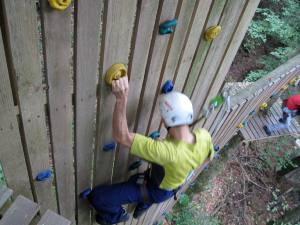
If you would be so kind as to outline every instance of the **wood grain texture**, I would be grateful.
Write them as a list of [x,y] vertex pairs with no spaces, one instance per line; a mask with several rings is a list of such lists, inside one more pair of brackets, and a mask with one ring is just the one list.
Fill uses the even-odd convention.
[[[131,60],[129,61],[128,70],[130,79],[129,82],[129,93],[127,105],[127,120],[130,131],[133,131],[138,108],[138,105],[141,91],[142,91],[143,80],[145,75],[145,71],[151,44],[152,40],[152,37],[155,37],[157,33],[157,26],[158,20],[156,17],[159,12],[159,1],[143,0],[139,1],[137,13],[136,17],[134,37],[134,43],[131,50]],[[136,158],[129,155],[129,151],[125,147],[121,146],[117,153],[115,162],[113,178],[113,182],[117,182],[125,180],[128,172],[127,169],[129,165]]]
[[103,31],[105,34],[103,35],[102,44],[100,70],[99,90],[97,127],[96,142],[96,158],[95,163],[96,167],[95,176],[95,184],[107,184],[112,182],[113,167],[115,154],[115,151],[105,152],[102,150],[102,146],[112,141],[112,116],[115,102],[115,98],[111,92],[111,88],[104,81],[104,77],[106,72],[110,66],[116,63],[123,63],[127,65],[130,52],[131,39],[132,35],[136,9],[137,1],[135,0],[123,1],[121,0],[105,1],[103,25],[104,26]]
[[4,186],[0,186],[0,210],[3,206],[8,200],[12,195],[13,191],[10,189]]
[[[143,91],[140,98],[139,107],[140,108],[137,117],[136,125],[137,129],[136,129],[138,133],[146,134],[148,122],[150,118],[151,111],[153,102],[155,97],[155,90],[157,90],[157,85],[160,79],[160,74],[163,64],[165,55],[168,50],[169,40],[172,41],[173,37],[169,35],[161,35],[157,34],[153,48],[153,53],[149,57],[149,59],[145,74],[144,82],[143,87]],[[171,20],[175,18],[176,8],[177,8],[178,0],[163,1],[162,11],[159,24],[168,20]]]
[[7,65],[2,37],[2,33],[0,29],[0,106],[0,146],[1,144],[0,159],[1,163],[6,180],[8,186],[14,190],[15,195],[22,194],[28,198],[32,199],[32,194],[25,160],[21,140],[17,118],[17,111],[15,108],[13,100],[13,96],[10,83]]
[[[225,28],[212,42],[198,77],[198,79],[193,91],[191,99],[195,110],[195,116],[200,115],[202,107],[212,82],[215,76],[216,76],[217,66],[212,66],[212,62],[216,65],[220,64],[227,47],[231,38],[232,34],[236,27],[240,17],[245,4],[247,0],[240,0],[238,1],[228,1],[226,5],[224,10],[223,15],[219,23],[221,27]],[[236,15],[234,17],[231,15]]]
[[[50,210],[47,210],[45,214],[43,215],[41,219],[38,223],[37,225],[71,225],[71,221],[68,220],[61,216]],[[77,223],[80,224],[82,223]]]
[[[188,96],[191,96],[198,79],[199,74],[201,70],[206,57],[209,51],[210,46],[211,42],[206,41],[203,36],[205,34],[203,33],[198,46],[195,54],[193,60],[191,67],[189,68],[188,75],[187,79],[183,88],[183,92]],[[213,1],[213,4],[206,23],[204,26],[203,32],[205,32],[208,28],[217,24],[218,24],[222,15],[223,10],[226,4],[226,0],[215,0],[217,1]]]
[[[42,80],[43,78],[41,66],[41,57],[39,53],[39,47],[38,26],[36,8],[36,3],[33,1],[9,1],[5,0],[4,5],[6,15],[8,34],[10,38],[9,41],[11,51],[12,65],[18,91],[18,100],[25,136],[26,145],[32,173],[34,179],[40,171],[50,168],[49,159],[48,139],[47,134],[45,114],[45,93]],[[41,211],[45,212],[47,208],[57,211],[57,204],[55,196],[55,190],[52,185],[53,178],[43,182],[35,182],[34,186],[38,201],[41,207]]]
[[226,52],[224,57],[218,69],[217,74],[213,83],[209,91],[208,96],[206,100],[205,105],[207,105],[210,100],[211,99],[215,96],[216,96],[219,91],[228,72],[236,54],[244,37],[250,23],[258,5],[260,1],[261,0],[252,0],[247,2],[247,4],[244,12],[234,33]]
[[182,54],[181,60],[177,67],[175,74],[176,78],[174,81],[174,89],[180,91],[182,90],[186,79],[187,79],[188,73],[193,61],[193,59],[195,52],[196,52],[198,43],[202,40],[202,36],[204,31],[206,19],[210,11],[210,7],[212,7],[212,2],[214,1],[208,0],[200,0],[200,1],[196,10],[196,13],[193,21],[192,24],[191,30],[187,40],[186,41],[184,49],[181,54]]
[[100,60],[100,48],[101,16],[103,9],[104,1],[94,0],[86,2],[80,0],[76,2],[75,25],[75,71],[76,87],[75,94],[76,98],[75,111],[75,163],[77,207],[77,218],[78,224],[87,225],[91,223],[91,212],[87,202],[79,197],[79,193],[88,187],[92,187],[92,165],[94,150],[96,124],[96,111],[97,89],[97,84],[99,76],[99,68],[98,64]]
[[147,129],[147,133],[150,133],[154,131],[158,130],[160,124],[161,118],[159,110],[158,98],[161,91],[161,86],[168,80],[173,80],[175,73],[176,66],[180,63],[180,55],[183,50],[184,45],[186,42],[186,38],[189,34],[190,29],[189,25],[191,21],[195,6],[196,0],[192,0],[188,1],[183,1],[180,10],[178,17],[178,23],[175,30],[171,46],[169,51],[168,56],[165,57],[163,65],[160,74],[160,79],[158,83],[156,88],[155,97],[153,103],[150,117],[149,122]]
[[73,117],[72,94],[73,90],[71,62],[71,45],[72,41],[71,36],[72,31],[71,26],[71,14],[72,6],[62,12],[54,10],[49,6],[47,1],[41,1],[42,6],[43,37],[45,50],[46,68],[49,89],[48,92],[48,97],[50,117],[51,137],[53,152],[54,165],[56,177],[56,184],[59,209],[59,213],[74,223],[75,221],[75,190],[74,167],[73,144],[73,126],[74,122]]
[[39,210],[39,206],[35,203],[28,199],[22,196],[18,196],[14,202],[6,212],[0,221],[0,225],[29,225],[31,221],[37,213]]

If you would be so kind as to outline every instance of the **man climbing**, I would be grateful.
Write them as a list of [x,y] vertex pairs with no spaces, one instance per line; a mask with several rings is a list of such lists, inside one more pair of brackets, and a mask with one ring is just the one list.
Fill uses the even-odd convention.
[[284,129],[289,129],[289,128],[291,124],[291,119],[297,115],[300,115],[300,94],[298,94],[296,95],[290,96],[286,99],[283,101],[282,108],[283,115],[282,118],[279,119],[279,123],[278,124],[270,125],[265,125],[263,128],[268,136],[270,136],[272,132],[278,131]]
[[110,185],[101,185],[97,186],[90,192],[83,192],[82,196],[87,198],[97,212],[96,217],[96,221],[100,224],[112,224],[127,221],[130,217],[121,205],[131,203],[137,203],[133,216],[137,218],[144,212],[154,203],[160,203],[172,197],[176,192],[185,182],[187,177],[209,157],[213,160],[214,152],[211,137],[207,131],[203,129],[199,129],[191,133],[189,126],[193,121],[193,109],[192,104],[188,97],[181,93],[177,92],[172,92],[160,95],[159,106],[163,121],[168,130],[168,138],[161,141],[152,139],[140,134],[130,132],[128,128],[126,116],[126,107],[129,87],[127,76],[112,82],[112,91],[116,98],[115,108],[113,114],[113,136],[116,141],[130,149],[130,153],[152,163],[152,169],[147,171],[143,174],[138,174],[133,176],[126,182]]

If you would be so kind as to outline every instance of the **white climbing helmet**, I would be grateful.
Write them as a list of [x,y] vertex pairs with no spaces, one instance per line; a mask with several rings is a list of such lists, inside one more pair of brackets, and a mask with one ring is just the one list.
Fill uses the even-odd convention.
[[192,124],[193,120],[193,107],[191,102],[189,98],[185,95],[179,92],[178,92],[173,91],[168,93],[160,95],[159,103],[159,107],[161,115],[167,127],[172,127],[182,125],[188,125]]

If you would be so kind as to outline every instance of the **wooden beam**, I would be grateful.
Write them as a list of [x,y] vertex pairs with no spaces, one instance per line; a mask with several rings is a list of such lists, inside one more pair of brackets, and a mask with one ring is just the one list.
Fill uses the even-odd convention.
[[[17,95],[20,112],[20,117],[22,120],[22,129],[24,129],[24,139],[26,147],[25,153],[29,159],[30,165],[30,170],[34,179],[40,171],[50,169],[49,150],[46,124],[45,107],[46,98],[45,95],[45,85],[43,82],[44,77],[41,66],[41,51],[39,43],[38,25],[36,4],[33,0],[25,2],[4,0],[4,8],[6,12],[6,23],[9,40],[8,40],[11,52],[12,65],[17,88]],[[44,182],[34,182],[34,192],[41,207],[41,211],[45,212],[47,208],[57,211],[57,205],[55,191],[52,185],[54,179],[50,179]]]
[[71,221],[68,220],[61,216],[50,210],[47,210],[45,214],[43,215],[41,219],[38,223],[37,225],[71,225]]
[[76,177],[77,221],[78,224],[87,225],[91,224],[91,211],[87,201],[80,198],[79,193],[85,189],[92,186],[92,166],[93,162],[95,138],[96,124],[96,111],[97,89],[97,84],[99,77],[98,64],[100,60],[100,41],[102,21],[101,15],[102,15],[104,3],[98,0],[92,0],[87,2],[78,0],[80,1],[76,1],[75,10],[75,63],[75,82],[76,86],[75,93],[75,170]]
[[33,199],[30,183],[25,160],[23,150],[19,129],[15,108],[8,70],[7,65],[2,37],[2,33],[0,29],[0,106],[0,142],[1,148],[0,155],[1,163],[7,184],[7,185],[14,190],[16,195],[22,194],[28,198]]
[[[133,48],[131,51],[131,55],[128,68],[129,82],[129,93],[127,105],[127,120],[130,131],[133,131],[137,113],[139,100],[142,90],[143,80],[145,75],[145,71],[151,44],[154,38],[157,34],[158,30],[159,17],[161,12],[161,2],[157,1],[147,0],[138,1],[138,7],[136,19],[135,24],[135,29],[133,39],[134,41]],[[122,181],[127,178],[127,170],[130,163],[137,159],[134,157],[129,155],[129,150],[123,146],[120,146],[119,150],[117,153],[115,162],[113,178],[113,182],[118,182]]]
[[115,161],[115,151],[105,152],[102,149],[103,145],[109,143],[113,140],[112,133],[112,116],[114,107],[115,99],[111,91],[111,87],[106,84],[104,80],[105,74],[111,65],[118,63],[123,63],[127,65],[130,52],[131,40],[136,10],[137,2],[136,0],[122,1],[124,0],[117,0],[111,1],[105,1],[103,20],[103,34],[101,52],[99,90],[97,114],[97,118],[96,149],[95,148],[96,156],[95,160],[96,170],[94,174],[95,178],[95,184],[108,184],[112,182],[114,159]]
[[57,11],[50,7],[48,1],[41,1],[44,46],[46,67],[46,71],[48,80],[48,100],[49,104],[51,136],[54,163],[56,179],[56,184],[58,200],[59,213],[63,216],[75,223],[75,188],[74,167],[73,144],[73,112],[72,99],[73,87],[72,76],[73,72],[70,65],[71,60],[72,34],[71,24],[72,6],[63,11]]
[[29,225],[31,221],[38,212],[39,210],[39,206],[35,203],[28,199],[22,196],[18,196],[14,202],[10,207],[5,213],[0,221],[0,225]]

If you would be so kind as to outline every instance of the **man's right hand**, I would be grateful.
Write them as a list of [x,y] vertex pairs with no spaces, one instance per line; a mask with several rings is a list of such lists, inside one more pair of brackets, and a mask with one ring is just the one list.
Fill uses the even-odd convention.
[[128,95],[129,86],[128,82],[128,78],[129,77],[125,76],[118,79],[119,80],[114,80],[112,83],[112,91],[116,98],[117,99],[126,99]]

